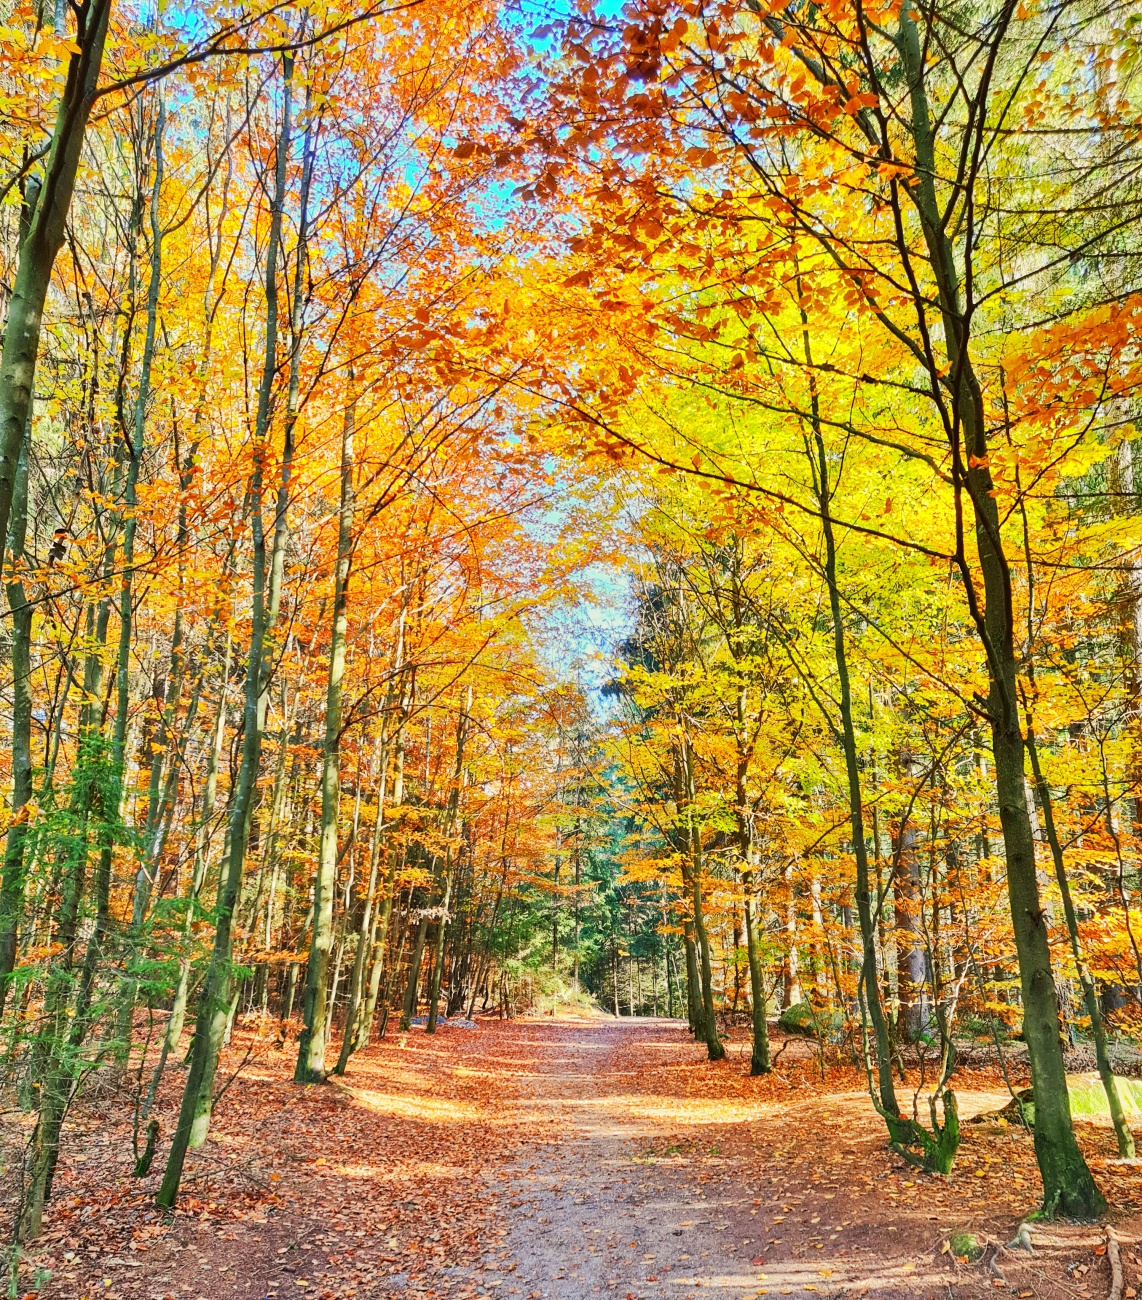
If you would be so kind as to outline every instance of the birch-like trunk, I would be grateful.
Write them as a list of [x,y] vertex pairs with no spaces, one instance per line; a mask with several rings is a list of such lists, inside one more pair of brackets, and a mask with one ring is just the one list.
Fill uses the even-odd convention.
[[333,907],[338,859],[338,838],[340,803],[340,753],[348,616],[348,594],[353,542],[354,477],[353,450],[356,399],[351,394],[346,406],[342,432],[340,502],[331,635],[327,684],[322,774],[322,803],[318,866],[314,888],[313,923],[303,1007],[303,1024],[294,1079],[302,1083],[322,1082],[326,1079],[325,1059],[329,1027],[327,1003],[329,960],[333,935]]

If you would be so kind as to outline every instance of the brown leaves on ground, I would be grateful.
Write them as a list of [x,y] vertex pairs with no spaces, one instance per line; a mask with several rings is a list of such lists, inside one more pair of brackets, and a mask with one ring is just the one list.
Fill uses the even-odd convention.
[[[224,1096],[206,1147],[191,1154],[177,1213],[168,1221],[153,1205],[184,1076],[172,1069],[156,1110],[165,1133],[153,1171],[143,1180],[132,1179],[130,1082],[77,1103],[71,1119],[45,1231],[21,1271],[22,1289],[49,1300],[256,1300],[297,1296],[349,1300],[416,1294],[463,1298],[494,1289],[500,1296],[548,1295],[545,1279],[527,1284],[514,1256],[542,1227],[528,1215],[524,1198],[560,1143],[573,1140],[551,1096],[588,1101],[629,1124],[614,1137],[632,1183],[696,1206],[717,1204],[724,1221],[706,1254],[734,1264],[738,1295],[862,1292],[911,1296],[1009,1294],[1054,1298],[1102,1295],[1110,1278],[1099,1228],[1036,1227],[1034,1256],[1001,1249],[1039,1194],[1032,1139],[1017,1129],[967,1125],[956,1170],[949,1178],[924,1178],[889,1153],[855,1071],[839,1065],[820,1070],[808,1045],[793,1044],[767,1079],[748,1078],[742,1041],[732,1041],[727,1061],[710,1065],[680,1026],[625,1022],[596,1073],[568,1077],[564,1049],[589,1030],[584,1024],[484,1021],[477,1029],[397,1034],[355,1057],[346,1080],[305,1088],[290,1082],[294,1051],[260,1048]],[[1129,1286],[1142,1290],[1136,1229],[1142,1220],[1142,1172],[1116,1162],[1111,1130],[1080,1123],[1080,1140],[1113,1207]],[[1002,1102],[1002,1083],[993,1071],[965,1069],[956,1080],[965,1116]],[[659,1275],[632,1258],[599,1285],[605,1294],[644,1297]],[[964,1265],[945,1248],[950,1234],[963,1230],[989,1244],[980,1265]],[[7,1167],[16,1168],[21,1130],[9,1119]],[[234,1069],[251,1043],[240,1033],[229,1055]]]
[[[434,1278],[437,1295],[466,1293],[448,1285],[447,1268],[470,1263],[497,1243],[504,1230],[483,1175],[513,1150],[512,1135],[500,1132],[503,1110],[495,1066],[488,1068],[488,1033],[441,1030],[436,1037],[397,1034],[354,1059],[346,1079],[307,1088],[290,1082],[295,1051],[263,1050],[226,1092],[205,1147],[190,1155],[176,1214],[170,1224],[154,1206],[169,1134],[175,1122],[183,1074],[172,1070],[158,1110],[165,1135],[149,1177],[131,1178],[131,1107],[126,1092],[77,1108],[65,1145],[47,1224],[28,1271],[52,1269],[43,1297],[244,1300],[303,1294],[328,1300],[385,1294],[390,1286],[415,1289]],[[236,1035],[229,1065],[234,1068],[249,1044]]]

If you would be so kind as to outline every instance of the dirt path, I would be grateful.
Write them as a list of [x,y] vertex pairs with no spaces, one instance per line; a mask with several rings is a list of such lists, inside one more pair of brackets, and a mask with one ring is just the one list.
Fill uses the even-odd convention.
[[[344,1083],[302,1089],[288,1081],[294,1052],[261,1049],[228,1093],[205,1149],[192,1155],[178,1214],[168,1222],[153,1207],[164,1151],[146,1181],[129,1177],[129,1109],[121,1096],[84,1106],[74,1115],[44,1237],[26,1266],[27,1294],[58,1300],[389,1300],[412,1296],[530,1300],[636,1300],[848,1295],[969,1300],[997,1294],[1064,1300],[1106,1296],[1110,1275],[1099,1228],[1037,1229],[1035,1255],[995,1254],[1036,1199],[1032,1141],[1019,1131],[967,1129],[956,1172],[947,1179],[923,1178],[886,1152],[882,1132],[851,1069],[820,1071],[807,1044],[790,1044],[772,1077],[749,1079],[745,1041],[731,1041],[728,1059],[712,1066],[677,1022],[597,1020],[482,1022],[478,1029],[396,1035],[356,1058]],[[1110,1132],[1083,1126],[1080,1138],[1113,1205],[1129,1286],[1139,1289],[1136,1228],[1142,1226],[1142,1171],[1114,1164]],[[966,1114],[995,1106],[994,1078],[965,1073],[959,1084]],[[961,1266],[943,1248],[957,1230],[994,1243],[981,1264]],[[182,1076],[175,1075],[157,1108],[166,1133],[174,1122]],[[35,1269],[52,1270],[36,1291]]]
[[[536,1068],[514,1103],[522,1128],[557,1137],[532,1144],[507,1173],[510,1185],[507,1271],[481,1279],[487,1293],[557,1300],[608,1294],[647,1300],[675,1297],[877,1293],[901,1296],[996,1294],[1098,1294],[1105,1263],[1095,1252],[1102,1237],[1092,1229],[1040,1230],[1034,1261],[1010,1253],[967,1269],[942,1249],[952,1233],[965,1230],[998,1244],[1008,1240],[1033,1197],[1032,1143],[1022,1134],[967,1135],[960,1174],[948,1180],[923,1179],[884,1151],[884,1139],[862,1092],[831,1091],[813,1082],[807,1046],[774,1079],[748,1079],[738,1058],[711,1067],[674,1022],[627,1021],[520,1029]],[[981,1089],[965,1098],[968,1114],[1003,1099]],[[1084,1271],[1067,1278],[1068,1262]],[[1134,1240],[1125,1223],[1119,1235]]]

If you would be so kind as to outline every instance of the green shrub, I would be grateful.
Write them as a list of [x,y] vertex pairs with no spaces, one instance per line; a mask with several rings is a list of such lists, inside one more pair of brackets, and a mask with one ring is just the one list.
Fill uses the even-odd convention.
[[839,1032],[844,1026],[841,1018],[836,1012],[815,1012],[809,1002],[802,1002],[791,1006],[782,1012],[778,1021],[779,1028],[788,1034],[799,1034],[810,1037],[822,1036],[827,1038]]

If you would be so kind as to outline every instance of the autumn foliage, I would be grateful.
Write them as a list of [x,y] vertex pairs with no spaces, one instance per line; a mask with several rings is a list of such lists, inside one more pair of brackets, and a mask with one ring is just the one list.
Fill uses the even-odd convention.
[[[592,1001],[613,1014],[679,1014],[718,1061],[728,1024],[749,1026],[752,1073],[769,1073],[775,1017],[860,1073],[893,1148],[926,1170],[949,1171],[959,1142],[956,1061],[1013,1052],[1030,1066],[1044,1210],[1090,1217],[1105,1207],[1072,1132],[1067,1073],[1098,1071],[1123,1157],[1134,1152],[1114,1080],[1142,1033],[1142,573],[1136,428],[1142,374],[1137,16],[1126,6],[1005,0],[967,12],[950,5],[641,2],[535,16],[493,3],[203,6],[195,16],[87,0],[70,8],[16,4],[0,41],[0,277],[7,320],[0,371],[0,532],[5,533],[8,836],[0,888],[0,1007],[7,1089],[31,1118],[16,1212],[19,1242],[39,1233],[71,1107],[98,1084],[133,1094],[136,1168],[165,1163],[160,1205],[176,1204],[186,1153],[205,1142],[219,1090],[218,1060],[236,1025],[297,1046],[296,1081],[320,1083],[393,1027]],[[178,1122],[146,1144],[150,1111],[184,1055]]]

